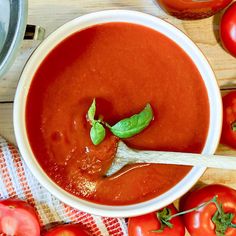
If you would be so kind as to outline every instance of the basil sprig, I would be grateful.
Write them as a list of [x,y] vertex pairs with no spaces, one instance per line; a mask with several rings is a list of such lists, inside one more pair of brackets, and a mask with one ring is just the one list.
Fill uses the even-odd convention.
[[90,136],[91,140],[95,146],[99,144],[104,140],[106,133],[105,129],[101,123],[100,122],[102,121],[98,120],[95,120],[96,106],[96,102],[94,98],[93,101],[87,113],[87,117],[89,122],[90,122],[92,126],[90,132]]
[[139,113],[132,116],[128,118],[123,119],[116,123],[115,125],[111,126],[107,123],[100,119],[98,120],[95,119],[96,109],[96,102],[94,98],[93,101],[88,111],[87,116],[88,119],[92,126],[90,132],[90,137],[94,145],[97,145],[101,143],[104,139],[106,134],[105,130],[104,125],[109,128],[112,133],[116,136],[120,138],[129,138],[139,133],[147,127],[153,119],[153,111],[151,105],[148,103],[143,110]]

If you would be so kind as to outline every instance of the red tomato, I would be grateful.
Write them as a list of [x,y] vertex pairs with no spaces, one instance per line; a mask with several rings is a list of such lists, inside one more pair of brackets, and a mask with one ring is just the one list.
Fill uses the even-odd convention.
[[[185,234],[185,228],[182,221],[180,217],[175,217],[169,221],[173,224],[173,228],[165,227],[163,231],[164,232],[151,232],[151,231],[160,229],[161,225],[160,221],[157,217],[157,212],[153,212],[148,214],[136,217],[129,218],[128,223],[128,232],[129,236],[159,236],[157,235],[166,236],[184,236]],[[171,209],[170,210],[172,215],[177,213],[177,211],[173,204],[170,205],[165,208]],[[159,212],[162,210],[158,211]]]
[[183,19],[199,19],[209,17],[215,14],[224,8],[232,2],[232,0],[198,0],[200,1],[194,0],[156,0],[162,7],[165,10],[170,14],[178,18]]
[[61,225],[54,228],[53,228],[47,232],[44,236],[87,236],[91,235],[90,233],[79,224],[69,224],[65,225]]
[[9,200],[4,200],[0,202],[0,233],[5,233],[6,235],[23,236],[40,236],[40,227],[39,223],[38,218],[34,210],[34,208],[24,201],[15,199],[7,199]]
[[[223,212],[226,214],[222,215],[218,215],[218,221],[225,220],[222,218],[233,217],[229,221],[235,224],[236,222],[236,191],[228,187],[221,185],[213,184],[215,185],[209,185],[199,189],[193,191],[188,193],[180,200],[180,206],[181,212],[198,206],[210,200],[217,195],[218,197],[218,203],[222,205]],[[183,215],[184,223],[191,236],[214,236],[219,235],[232,236],[236,236],[236,228],[226,227],[224,232],[220,232],[223,234],[216,234],[216,223],[214,223],[213,217],[216,216],[217,208],[213,202],[209,204],[200,208],[200,209],[187,214]],[[219,223],[222,227],[224,225]],[[230,212],[233,215],[229,215]]]
[[221,139],[221,143],[225,144],[231,147],[236,149],[236,91],[234,91],[229,93],[223,97],[223,122]]
[[222,44],[227,51],[235,57],[236,57],[236,2],[234,2],[234,3],[230,5],[223,15],[221,19],[220,26],[220,36]]

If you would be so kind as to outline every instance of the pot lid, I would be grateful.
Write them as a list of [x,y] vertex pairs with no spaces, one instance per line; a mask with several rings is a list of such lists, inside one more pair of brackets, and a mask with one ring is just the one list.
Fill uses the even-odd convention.
[[22,40],[24,35],[26,25],[27,15],[27,0],[0,0],[0,79],[12,63],[20,46]]

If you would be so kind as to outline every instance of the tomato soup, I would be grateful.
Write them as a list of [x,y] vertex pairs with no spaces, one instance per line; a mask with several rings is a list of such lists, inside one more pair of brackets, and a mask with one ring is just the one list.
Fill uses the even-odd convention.
[[178,45],[164,35],[146,27],[134,24],[117,22],[97,25],[75,33],[64,40],[44,59],[34,76],[27,99],[26,114],[26,120],[27,132],[31,147],[39,163],[51,179],[68,192],[79,197],[93,202],[111,205],[124,205],[136,203],[151,199],[167,191],[181,180],[189,172],[190,167],[170,165],[146,164],[129,165],[110,178],[104,176],[115,155],[117,144],[119,140],[108,131],[105,140],[97,146],[93,145],[90,138],[90,125],[86,118],[86,114],[94,98],[96,98],[97,109],[96,114],[102,115],[103,119],[111,125],[124,118],[129,117],[141,111],[147,103],[151,104],[154,114],[154,119],[145,130],[131,138],[122,140],[129,146],[136,149],[176,151],[198,153],[202,151],[206,140],[209,124],[209,105],[206,88],[198,70],[189,57]]

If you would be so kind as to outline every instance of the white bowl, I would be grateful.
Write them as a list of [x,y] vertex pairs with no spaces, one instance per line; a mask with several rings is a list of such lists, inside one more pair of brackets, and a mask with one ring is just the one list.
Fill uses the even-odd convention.
[[27,136],[25,120],[25,110],[28,91],[33,77],[40,64],[51,50],[64,39],[73,33],[94,25],[109,22],[128,22],[143,25],[162,33],[171,39],[181,47],[191,58],[197,67],[203,79],[207,89],[210,107],[210,124],[206,142],[202,153],[210,154],[214,153],[218,144],[221,131],[222,117],[222,108],[221,97],[217,83],[214,74],[205,57],[194,43],[182,32],[170,24],[156,17],[139,12],[124,10],[108,10],[84,15],[69,22],[59,28],[48,37],[35,51],[26,65],[23,72],[16,92],[14,106],[14,128],[17,142],[22,155],[29,168],[38,180],[45,188],[62,201],[71,206],[83,211],[94,214],[111,217],[127,217],[141,215],[163,207],[169,204],[187,192],[197,181],[206,169],[202,167],[195,167],[176,185],[168,191],[161,195],[153,199],[141,203],[123,206],[111,206],[93,203],[74,196],[65,191],[55,184],[45,173],[37,161],[31,149]]

